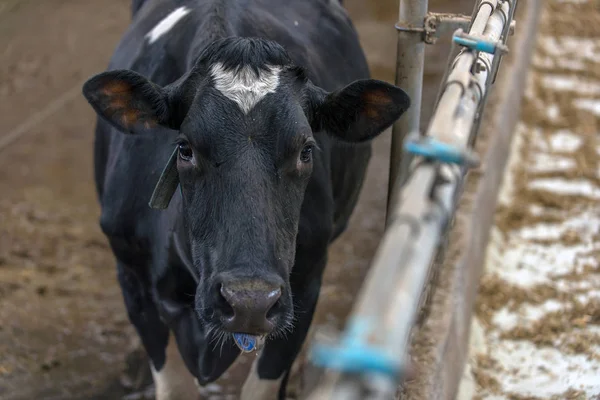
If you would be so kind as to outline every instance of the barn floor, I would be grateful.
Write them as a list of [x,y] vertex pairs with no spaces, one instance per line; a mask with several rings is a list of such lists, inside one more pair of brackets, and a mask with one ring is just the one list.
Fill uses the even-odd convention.
[[[0,4],[0,397],[4,400],[85,400],[152,398],[152,391],[142,391],[150,381],[149,372],[125,313],[115,275],[113,259],[97,224],[98,208],[93,187],[91,150],[94,114],[80,94],[83,80],[104,68],[116,43],[129,22],[129,0],[3,0]],[[329,265],[315,323],[341,326],[350,307],[382,232],[388,169],[389,133],[375,142],[375,154],[359,205],[348,230],[331,249]],[[397,0],[345,0],[357,27],[375,77],[393,82],[395,60]],[[427,48],[423,120],[428,119],[446,59],[445,46]],[[240,362],[223,381],[208,387],[212,400],[236,392],[248,363]],[[471,13],[474,0],[429,0],[430,8],[434,11]]]
[[563,399],[600,399],[600,202],[600,141],[600,2],[596,0],[548,0],[544,7],[521,118],[517,128],[490,243],[471,333],[470,360],[463,379],[459,399],[514,400]]

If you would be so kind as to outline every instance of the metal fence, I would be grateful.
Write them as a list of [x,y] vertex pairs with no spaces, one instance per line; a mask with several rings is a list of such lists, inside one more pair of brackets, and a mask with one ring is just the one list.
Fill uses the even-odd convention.
[[[506,41],[514,27],[513,19],[518,0],[477,0],[471,17],[428,13],[428,0],[400,0],[396,84],[404,89],[412,99],[412,107],[394,126],[391,152],[387,226],[345,330],[340,337],[324,339],[313,344],[311,356],[313,364],[326,369],[320,384],[312,393],[310,400],[341,399],[393,399],[404,377],[411,332],[423,301],[423,294],[432,273],[432,265],[449,224],[453,217],[467,168],[478,165],[479,161],[473,150],[488,92],[493,84],[503,55],[507,50]],[[436,103],[435,109],[426,132],[422,133],[419,124],[424,61],[424,47],[446,32],[453,31],[453,55],[460,50],[450,61]]]

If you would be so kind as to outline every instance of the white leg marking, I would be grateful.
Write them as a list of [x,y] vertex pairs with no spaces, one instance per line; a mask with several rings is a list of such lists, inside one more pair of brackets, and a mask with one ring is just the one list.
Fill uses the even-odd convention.
[[277,400],[283,376],[276,380],[263,380],[259,378],[257,371],[257,365],[259,358],[257,357],[253,363],[248,376],[242,388],[240,400]]
[[189,8],[183,6],[176,9],[172,12],[154,27],[146,36],[146,37],[151,45],[153,43],[170,30],[185,16],[191,11]]
[[156,393],[156,400],[198,400],[199,396],[198,389],[191,374],[187,369],[177,347],[174,336],[170,335],[168,345],[166,351],[166,360],[160,371],[156,371],[151,363],[151,369],[155,385]]
[[281,67],[273,66],[268,67],[267,71],[261,70],[258,76],[252,68],[246,66],[238,70],[226,70],[221,63],[217,63],[211,66],[211,74],[214,80],[215,88],[228,98],[237,103],[240,108],[244,113],[248,113],[257,103],[269,93],[274,93],[279,83],[279,74],[281,71]]

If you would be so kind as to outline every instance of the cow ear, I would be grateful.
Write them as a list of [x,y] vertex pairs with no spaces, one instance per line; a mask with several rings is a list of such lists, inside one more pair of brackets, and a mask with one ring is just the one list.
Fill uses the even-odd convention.
[[394,123],[410,106],[410,98],[402,89],[382,81],[370,79],[356,81],[337,91],[330,93],[322,92],[313,92],[311,125],[315,131],[323,130],[345,141],[357,143],[373,139]]
[[99,74],[89,79],[83,86],[83,95],[98,114],[122,132],[127,133],[139,133],[153,128],[159,125],[169,127],[169,108],[167,92],[159,86],[154,84],[138,73],[128,70],[115,70]]

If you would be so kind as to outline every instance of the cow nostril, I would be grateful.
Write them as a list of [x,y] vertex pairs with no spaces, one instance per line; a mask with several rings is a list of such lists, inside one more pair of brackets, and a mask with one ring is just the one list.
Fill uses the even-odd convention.
[[252,282],[242,284],[227,285],[227,283],[219,284],[215,286],[216,296],[218,296],[218,306],[222,320],[231,331],[243,331],[259,329],[261,331],[270,330],[269,326],[273,323],[276,316],[282,311],[283,307],[280,303],[280,299],[282,295],[282,288],[277,288],[274,290],[268,290],[262,282],[256,284]]
[[277,313],[282,309],[280,300],[278,299],[275,303],[267,312],[266,317],[267,319],[271,319],[276,316]]
[[282,308],[281,301],[281,296],[282,292],[280,288],[278,290],[272,293],[270,297],[272,296],[273,300],[272,306],[268,309],[266,314],[266,318],[269,319],[273,318]]
[[225,318],[232,318],[235,316],[235,312],[227,297],[228,296],[222,284],[218,284],[217,287],[217,293],[216,293],[218,300],[219,305],[222,313]]

